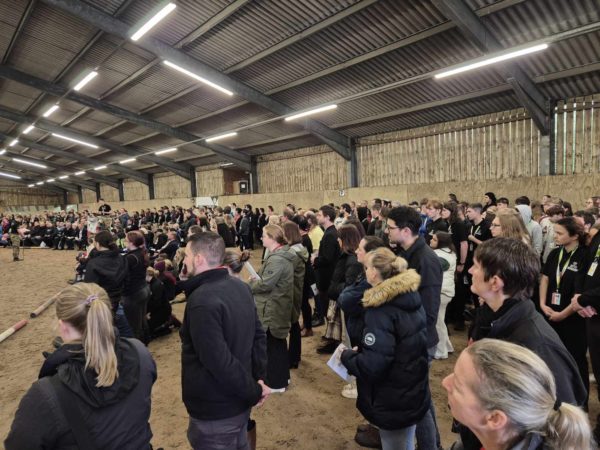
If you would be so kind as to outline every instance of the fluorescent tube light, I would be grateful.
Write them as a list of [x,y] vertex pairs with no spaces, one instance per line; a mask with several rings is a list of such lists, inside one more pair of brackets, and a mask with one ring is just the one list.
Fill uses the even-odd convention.
[[29,125],[23,132],[23,134],[27,135],[30,132],[34,129],[34,126],[33,125]]
[[54,133],[52,133],[52,137],[53,136],[66,140],[96,149],[99,148],[97,145],[92,144],[72,138],[60,134]]
[[30,188],[35,186],[35,184],[29,184],[28,187],[30,187]]
[[227,133],[208,138],[205,139],[206,142],[211,142],[231,137],[237,136],[237,132],[229,132],[231,133]]
[[174,148],[170,148],[163,150],[155,152],[155,155],[162,155],[168,153],[170,153],[178,150],[177,149],[176,147],[172,147]]
[[77,176],[85,174],[85,171],[79,171],[74,174],[75,175]]
[[338,105],[334,104],[331,104],[333,105],[329,105],[321,107],[320,107],[293,115],[285,118],[285,121],[290,121],[311,115],[321,112],[336,109]]
[[125,164],[136,161],[136,158],[128,158],[130,159],[126,159],[119,162],[119,164]]
[[18,139],[14,139],[9,145],[9,147],[13,147],[14,146],[18,143]]
[[436,75],[435,78],[438,79],[446,77],[464,72],[496,63],[517,57],[528,54],[547,49],[549,45],[545,43],[496,56],[488,58],[456,68],[445,71]]
[[48,167],[45,165],[29,161],[18,158],[13,158],[12,160],[18,163],[32,166],[45,169]]
[[220,167],[226,167],[231,166],[235,163],[229,162],[228,163],[224,163],[220,164]]
[[50,183],[56,181],[54,180],[56,179],[52,178],[45,181],[48,183]]
[[43,113],[43,117],[47,118],[48,117],[58,109],[59,109],[59,105],[55,104],[56,105],[51,106],[47,111]]
[[78,91],[80,90],[88,83],[99,74],[95,71],[92,71],[86,75],[83,79],[77,83],[73,89],[74,91]]
[[108,167],[106,165],[103,165],[101,166],[96,167],[93,169],[97,171],[105,169]]
[[69,178],[69,175],[62,175],[64,176],[60,176],[59,179],[65,179]]
[[21,179],[21,177],[16,175],[10,174],[11,173],[0,172],[0,176],[8,177],[10,178],[17,179]]
[[0,155],[2,155],[6,153],[6,149],[2,149],[1,151],[0,149]]
[[158,23],[163,19],[171,12],[176,8],[176,3],[169,3],[143,25],[131,36],[131,40],[136,41],[138,40]]
[[200,77],[200,76],[181,67],[169,61],[165,60],[164,64],[186,75],[212,87],[228,95],[232,96],[234,93],[204,78]]
[[44,183],[42,180],[41,182],[37,182],[36,185],[43,185]]

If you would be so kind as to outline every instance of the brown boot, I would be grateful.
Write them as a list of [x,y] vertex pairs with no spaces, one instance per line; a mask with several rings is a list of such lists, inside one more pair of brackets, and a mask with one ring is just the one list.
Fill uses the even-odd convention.
[[355,442],[363,447],[380,449],[382,448],[381,441],[378,429],[370,425],[368,431],[358,431],[355,436]]
[[256,423],[252,420],[254,426],[251,429],[247,431],[247,438],[250,450],[256,450]]

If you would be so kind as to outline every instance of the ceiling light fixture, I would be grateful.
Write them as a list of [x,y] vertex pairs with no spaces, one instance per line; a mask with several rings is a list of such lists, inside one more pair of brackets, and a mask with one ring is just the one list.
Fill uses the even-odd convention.
[[48,117],[52,114],[58,109],[59,109],[59,105],[56,104],[52,106],[47,110],[43,113],[43,117],[47,118]]
[[14,146],[18,143],[18,139],[14,139],[9,145],[9,147],[13,147]]
[[206,142],[211,142],[231,137],[237,136],[237,132],[231,132],[223,134],[208,138],[205,139]]
[[119,162],[119,164],[125,164],[136,161],[136,158],[128,158],[130,159],[126,159]]
[[13,174],[2,172],[0,172],[0,175],[6,177],[16,179],[21,179],[21,177]]
[[200,76],[169,61],[165,60],[164,64],[186,75],[212,87],[232,97],[233,92],[226,89]]
[[334,104],[331,104],[333,105],[328,105],[316,108],[292,115],[283,119],[286,121],[290,121],[294,120],[311,115],[330,110],[336,109],[338,105]]
[[73,89],[74,91],[78,91],[80,90],[88,83],[99,74],[95,71],[91,71],[83,78],[77,83]]
[[220,164],[220,167],[226,167],[231,166],[235,163],[229,162],[225,163]]
[[36,185],[39,185],[37,186],[42,185],[44,184],[44,183],[42,180],[41,182],[37,182]]
[[85,171],[80,171],[73,174],[77,176],[85,174]]
[[177,149],[176,147],[172,147],[174,148],[169,148],[159,151],[155,152],[155,155],[162,155],[168,153],[170,153],[178,150]]
[[59,179],[65,179],[69,178],[69,175],[62,175],[64,176],[60,176]]
[[30,187],[30,188],[35,186],[35,184],[29,184],[28,187]]
[[176,8],[176,3],[169,3],[162,8],[146,22],[131,36],[131,40],[136,41],[138,40],[158,23],[163,19],[171,12]]
[[45,181],[48,183],[50,183],[56,181],[54,180],[56,179],[52,178]]
[[0,155],[2,155],[6,153],[6,149],[2,149],[1,151],[0,149]]
[[444,78],[450,76],[489,65],[528,54],[544,50],[548,48],[547,42],[518,50],[491,57],[487,57],[479,61],[459,67],[453,69],[447,70],[435,75],[436,79]]
[[108,167],[106,165],[103,165],[101,166],[96,167],[93,169],[97,171],[105,169]]
[[18,163],[32,166],[44,169],[47,169],[47,166],[45,165],[29,161],[18,158],[13,158],[12,160]]
[[33,125],[29,125],[23,132],[23,134],[27,135],[30,132],[34,129],[34,126]]
[[54,133],[52,133],[52,137],[53,136],[66,140],[96,149],[99,148],[98,146],[93,144],[89,143],[76,139],[65,136],[60,134]]

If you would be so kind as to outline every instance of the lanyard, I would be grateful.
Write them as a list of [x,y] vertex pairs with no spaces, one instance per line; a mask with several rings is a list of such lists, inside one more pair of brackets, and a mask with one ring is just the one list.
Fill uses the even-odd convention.
[[595,254],[594,261],[597,262],[599,260],[600,256],[600,245],[599,245]]
[[572,251],[570,252],[567,260],[565,264],[564,265],[562,270],[560,270],[560,266],[562,261],[563,255],[564,247],[562,247],[559,255],[557,267],[556,272],[556,290],[558,293],[560,286],[560,284],[561,280],[569,265],[571,258],[576,251],[578,247],[577,247]]
[[477,234],[481,226],[481,223],[480,223],[475,230],[474,232],[473,229],[475,226],[476,225],[472,225],[471,229],[471,233],[474,237]]

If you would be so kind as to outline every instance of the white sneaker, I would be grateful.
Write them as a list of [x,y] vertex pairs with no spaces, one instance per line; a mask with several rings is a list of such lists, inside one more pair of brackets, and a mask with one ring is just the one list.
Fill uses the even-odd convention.
[[280,393],[284,393],[286,392],[286,388],[274,389],[272,387],[271,392],[273,394]]
[[46,242],[41,242],[40,244],[40,248],[45,248],[48,246],[44,243]]
[[342,390],[341,395],[346,398],[352,399],[356,399],[358,397],[357,388],[352,384],[346,384]]

